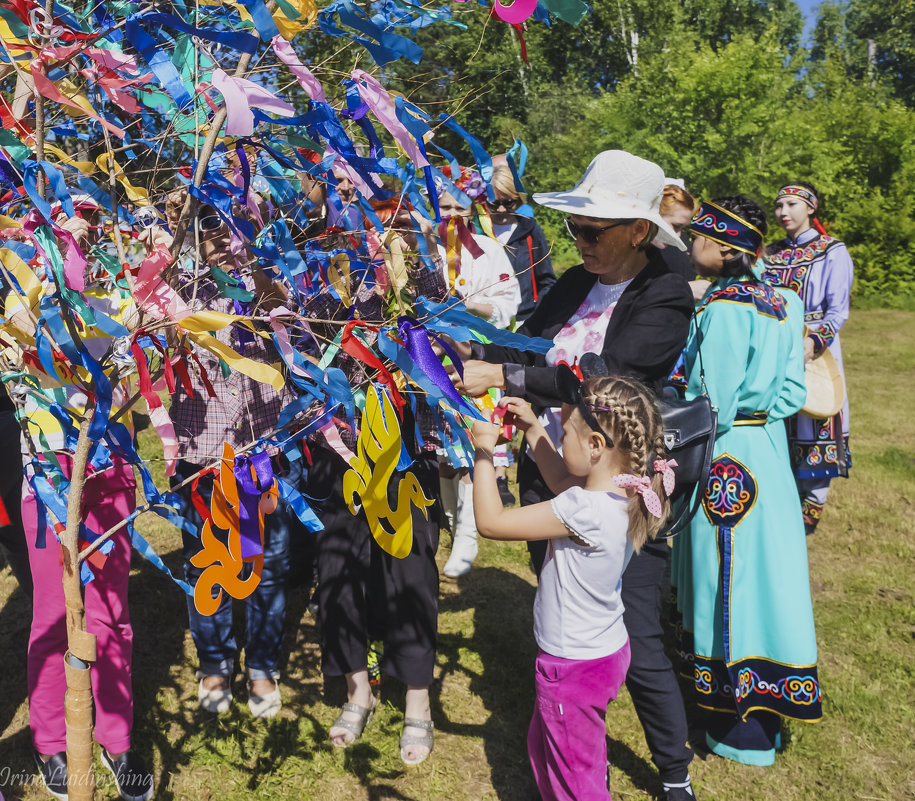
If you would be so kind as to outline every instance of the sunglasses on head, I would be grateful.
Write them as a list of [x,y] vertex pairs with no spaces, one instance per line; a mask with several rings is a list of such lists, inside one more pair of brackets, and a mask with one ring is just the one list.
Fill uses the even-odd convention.
[[596,244],[602,233],[608,230],[619,226],[630,225],[634,220],[621,220],[605,226],[582,226],[572,221],[571,218],[566,218],[565,222],[566,230],[574,241],[580,238],[587,244]]
[[606,444],[610,448],[614,447],[613,440],[604,430],[593,415],[592,410],[610,411],[608,407],[602,406],[591,406],[584,401],[582,391],[582,383],[570,368],[566,365],[561,365],[557,368],[556,377],[556,388],[559,399],[564,403],[575,406],[590,429],[602,436]]

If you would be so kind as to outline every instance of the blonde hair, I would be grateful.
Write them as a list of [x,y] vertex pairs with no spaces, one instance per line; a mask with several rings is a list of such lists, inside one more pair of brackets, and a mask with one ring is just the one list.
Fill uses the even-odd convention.
[[683,188],[675,184],[669,184],[664,187],[659,213],[663,217],[671,213],[676,205],[681,205],[689,209],[691,213],[695,212],[697,204],[695,198]]
[[507,165],[500,164],[494,167],[492,179],[490,182],[494,189],[511,199],[516,200],[526,200],[526,195],[518,191],[515,185],[514,178],[510,169]]
[[648,539],[654,539],[662,528],[670,510],[670,502],[663,488],[663,476],[653,470],[654,460],[666,458],[662,421],[654,394],[644,384],[630,377],[615,376],[587,379],[582,385],[582,396],[598,422],[610,434],[615,446],[628,455],[630,472],[639,477],[650,476],[651,485],[661,502],[662,514],[659,519],[649,513],[640,495],[636,494],[630,499],[628,535],[637,553]]

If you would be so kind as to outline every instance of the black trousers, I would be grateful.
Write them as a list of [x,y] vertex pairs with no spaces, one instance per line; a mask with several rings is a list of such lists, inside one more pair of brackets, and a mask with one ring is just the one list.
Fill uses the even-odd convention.
[[[332,677],[367,668],[367,645],[370,639],[384,641],[384,671],[410,687],[426,687],[432,684],[436,649],[439,578],[435,557],[439,534],[439,502],[428,508],[428,521],[414,506],[412,553],[400,560],[383,551],[373,539],[363,512],[354,517],[348,510],[342,491],[342,476],[349,466],[335,453],[323,447],[311,447],[313,462],[305,483],[310,503],[326,529],[317,533],[318,604],[322,630],[322,672]],[[428,499],[438,498],[438,467],[435,453],[421,453],[411,467]],[[396,487],[403,474],[395,472],[389,488],[389,498],[396,500]]]
[[[622,577],[621,595],[624,606],[624,622],[630,639],[631,657],[626,684],[645,734],[647,744],[662,781],[679,782],[685,780],[694,751],[687,745],[688,727],[683,699],[674,669],[663,648],[663,631],[660,616],[663,580],[670,549],[665,542],[647,543],[637,555],[633,556]],[[519,465],[518,478],[522,506],[540,502],[553,497],[533,462],[523,455]],[[546,553],[546,541],[528,543],[535,572],[539,575]]]
[[26,597],[32,598],[32,578],[27,545],[21,517],[21,502],[23,477],[21,451],[21,428],[12,411],[1,411],[0,419],[0,451],[6,454],[4,465],[0,472],[0,495],[11,525],[0,527],[0,542],[5,548],[10,566]]

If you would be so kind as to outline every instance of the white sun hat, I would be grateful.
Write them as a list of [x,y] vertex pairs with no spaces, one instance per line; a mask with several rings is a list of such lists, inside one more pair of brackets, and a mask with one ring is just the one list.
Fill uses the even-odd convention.
[[591,162],[578,184],[572,189],[560,192],[534,193],[533,198],[538,204],[566,213],[609,220],[644,219],[656,224],[659,229],[657,241],[685,252],[686,245],[670,226],[660,215],[660,204],[667,181],[663,170],[654,163],[620,150],[608,150],[600,153]]

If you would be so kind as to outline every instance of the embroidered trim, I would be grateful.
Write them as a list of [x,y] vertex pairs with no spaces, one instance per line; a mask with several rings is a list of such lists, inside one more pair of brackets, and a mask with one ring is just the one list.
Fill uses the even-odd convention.
[[717,527],[736,528],[751,510],[757,497],[757,483],[751,471],[744,465],[726,453],[713,460],[703,501],[703,507],[710,522]]
[[788,718],[811,721],[822,718],[822,694],[816,665],[789,666],[758,657],[743,659],[727,667],[723,660],[694,656],[694,681],[700,706],[736,710],[741,717],[753,709],[765,709]]
[[716,290],[707,295],[696,311],[701,314],[709,303],[722,301],[745,304],[752,304],[758,313],[783,321],[787,318],[787,304],[785,298],[773,287],[767,283],[747,282],[738,282]]
[[829,248],[841,242],[832,236],[820,234],[817,238],[801,247],[787,246],[769,255],[765,259],[767,267],[798,267],[799,263],[810,262],[822,256]]

